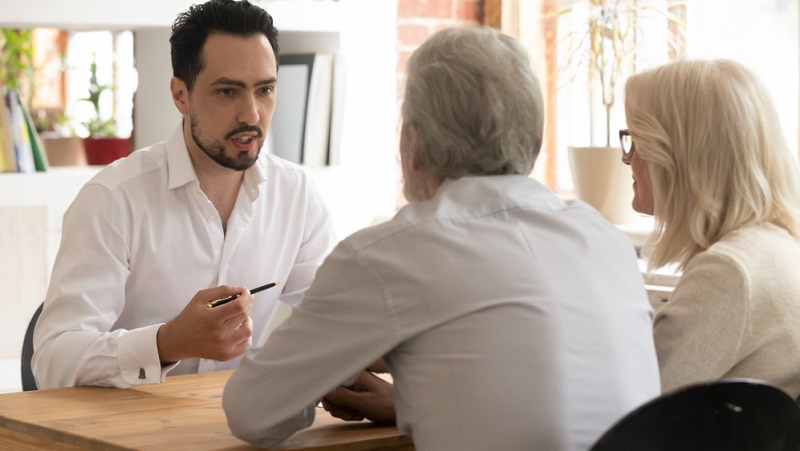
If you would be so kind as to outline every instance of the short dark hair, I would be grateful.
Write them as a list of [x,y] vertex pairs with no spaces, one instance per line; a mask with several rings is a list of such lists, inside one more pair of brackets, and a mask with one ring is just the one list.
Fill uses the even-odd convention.
[[274,52],[277,64],[279,52],[278,39],[278,32],[274,25],[272,16],[260,7],[252,4],[246,0],[239,1],[229,0],[209,0],[202,4],[192,6],[187,10],[178,15],[172,26],[172,34],[170,38],[173,75],[182,80],[190,92],[198,75],[204,66],[201,56],[202,49],[210,33],[215,32],[231,34],[244,37],[254,34],[260,33],[266,36]]

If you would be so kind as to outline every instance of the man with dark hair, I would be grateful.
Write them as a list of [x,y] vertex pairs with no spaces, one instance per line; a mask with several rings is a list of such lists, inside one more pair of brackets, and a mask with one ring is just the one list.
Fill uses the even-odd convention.
[[[43,311],[35,330],[33,368],[39,388],[80,385],[128,386],[162,382],[167,373],[178,374],[235,368],[243,352],[259,336],[278,298],[291,305],[299,301],[334,241],[330,217],[313,183],[300,167],[260,151],[276,104],[278,33],[268,12],[246,1],[212,0],[183,12],[174,23],[171,40],[174,77],[170,84],[173,101],[184,119],[168,141],[137,151],[107,167],[85,185],[65,215],[62,240]],[[278,287],[258,294],[256,303],[247,288],[279,281]],[[210,301],[239,294],[239,298],[218,307],[208,308]]]
[[177,17],[173,24],[173,33],[170,39],[173,76],[184,81],[190,91],[193,87],[196,79],[203,65],[201,52],[209,34],[216,32],[242,37],[260,33],[266,37],[277,60],[279,52],[278,31],[274,26],[272,17],[264,10],[245,1],[237,2],[233,0],[211,1],[201,5],[194,5]]

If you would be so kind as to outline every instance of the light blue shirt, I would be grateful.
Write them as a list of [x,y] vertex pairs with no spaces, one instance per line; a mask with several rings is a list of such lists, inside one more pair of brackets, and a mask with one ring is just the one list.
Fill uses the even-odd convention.
[[339,244],[319,270],[305,298],[260,350],[250,348],[224,389],[223,404],[233,434],[257,446],[273,447],[297,430],[313,423],[315,403],[336,385],[349,383],[369,364],[384,355],[394,379],[398,428],[412,436],[417,450],[585,450],[622,415],[659,394],[659,378],[652,333],[652,316],[633,246],[626,236],[582,202],[562,202],[535,180],[522,176],[481,176],[444,182],[432,200],[407,205],[390,222],[357,232]]

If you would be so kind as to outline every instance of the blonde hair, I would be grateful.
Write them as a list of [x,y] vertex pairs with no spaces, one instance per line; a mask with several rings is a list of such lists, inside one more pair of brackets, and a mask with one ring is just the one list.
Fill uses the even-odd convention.
[[436,182],[472,175],[530,174],[541,146],[544,120],[542,92],[532,69],[530,57],[519,41],[487,26],[475,28],[448,28],[435,33],[415,51],[408,62],[407,78],[402,111],[404,126],[413,128],[416,133],[416,156],[420,171]]
[[796,239],[800,238],[800,185],[797,167],[784,140],[775,108],[764,86],[756,76],[740,64],[727,60],[682,60],[630,77],[625,88],[625,110],[628,128],[635,144],[635,152],[646,162],[652,184],[656,229],[647,245],[651,269],[675,261],[683,269],[690,259],[732,231],[752,224],[769,223],[782,227]]

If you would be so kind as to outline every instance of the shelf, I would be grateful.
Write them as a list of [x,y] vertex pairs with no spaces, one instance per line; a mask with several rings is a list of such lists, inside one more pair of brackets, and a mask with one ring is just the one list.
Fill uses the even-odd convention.
[[61,205],[65,208],[70,203],[84,183],[100,170],[101,166],[77,166],[75,167],[50,167],[47,172],[19,173],[0,173],[0,206],[4,207],[15,206],[47,205]]
[[[134,29],[160,27],[170,27],[177,15],[199,0],[138,0],[134,1],[88,0],[29,0],[24,2],[16,2],[11,6],[5,5],[0,21],[0,26],[25,28],[38,27],[50,27],[77,30],[100,29]],[[257,0],[252,2],[267,10],[275,19],[275,24],[281,31],[338,31],[343,7],[349,1],[317,0]]]

